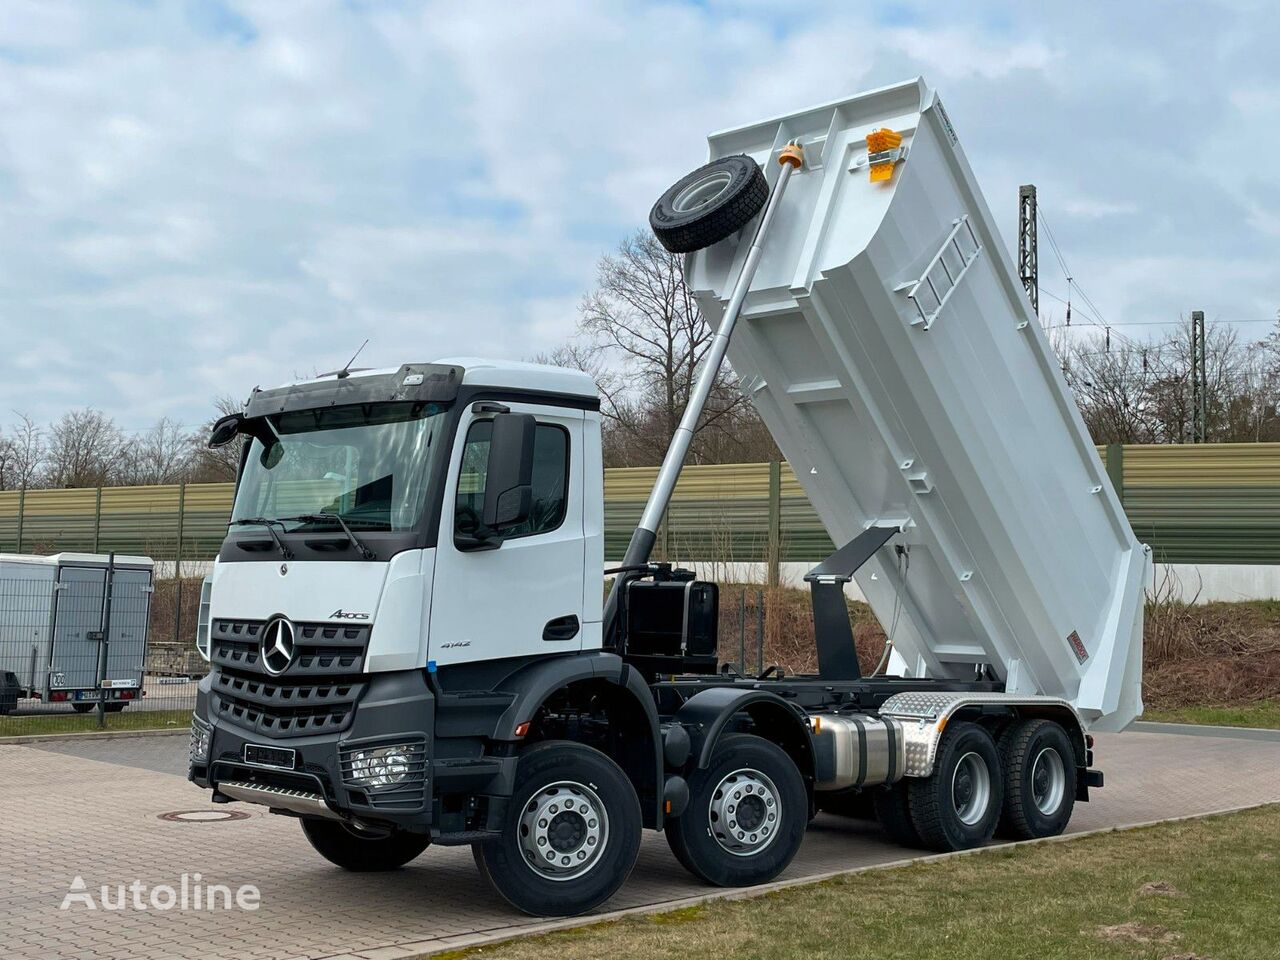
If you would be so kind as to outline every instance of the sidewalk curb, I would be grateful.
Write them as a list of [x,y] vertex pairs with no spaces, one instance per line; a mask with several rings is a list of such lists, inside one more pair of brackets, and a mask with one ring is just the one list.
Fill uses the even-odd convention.
[[1139,721],[1132,722],[1125,730],[1126,733],[1155,733],[1270,742],[1280,742],[1280,729],[1248,727],[1235,727],[1223,725],[1193,724],[1158,721]]
[[[655,915],[713,902],[755,899],[781,890],[820,883],[837,878],[944,861],[955,858],[984,855],[1013,848],[1068,842],[1089,837],[1135,830],[1166,824],[1206,819],[1280,805],[1280,801],[1269,801],[1162,819],[1100,828],[1081,832],[1011,843],[993,844],[975,849],[910,857],[894,861],[773,882],[745,889],[729,889],[580,917],[534,923],[520,930],[505,927],[492,933],[480,932],[436,940],[387,945],[374,950],[380,951],[392,946],[399,950],[420,952],[403,954],[404,960],[422,960],[442,953],[466,950],[572,929],[606,924],[632,916]],[[372,958],[374,951],[355,951],[330,956],[319,960],[363,960],[367,956]]]
[[171,729],[116,730],[55,734],[0,736],[0,747],[11,745],[19,745],[48,742],[62,742],[122,739],[126,738],[189,735],[190,731],[188,725]]

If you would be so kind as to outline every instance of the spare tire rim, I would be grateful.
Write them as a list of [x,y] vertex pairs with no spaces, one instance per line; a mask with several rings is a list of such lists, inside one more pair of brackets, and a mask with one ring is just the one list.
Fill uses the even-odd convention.
[[1034,803],[1041,814],[1048,816],[1057,812],[1061,805],[1065,794],[1066,779],[1064,762],[1057,750],[1051,747],[1046,747],[1037,754],[1032,766],[1031,777],[1032,795]]
[[561,781],[544,786],[526,802],[518,826],[518,838],[522,856],[533,871],[543,877],[557,881],[573,880],[586,874],[599,862],[608,841],[609,823],[605,806],[596,792],[586,785],[571,781]]
[[751,856],[759,853],[771,844],[777,836],[783,812],[779,790],[768,776],[758,770],[743,768],[724,776],[713,792],[708,809],[709,831],[723,849],[736,856]]
[[679,214],[691,213],[713,201],[723,194],[732,181],[731,173],[717,169],[698,179],[677,193],[672,202],[672,209]]
[[991,797],[991,775],[986,763],[980,754],[971,751],[961,757],[954,768],[951,783],[952,804],[958,818],[965,826],[974,826],[981,822],[987,814]]

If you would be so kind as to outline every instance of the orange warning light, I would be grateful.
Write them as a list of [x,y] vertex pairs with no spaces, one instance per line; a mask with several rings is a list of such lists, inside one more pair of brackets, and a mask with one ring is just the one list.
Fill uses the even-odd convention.
[[905,155],[902,145],[903,138],[901,134],[886,128],[880,128],[869,133],[867,137],[869,172],[871,182],[886,182],[891,179],[894,164]]

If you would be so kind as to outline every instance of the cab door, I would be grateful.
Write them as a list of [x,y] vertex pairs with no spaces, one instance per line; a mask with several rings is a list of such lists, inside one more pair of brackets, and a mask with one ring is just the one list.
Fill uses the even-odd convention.
[[473,530],[483,504],[492,416],[480,403],[464,412],[457,432],[444,494],[432,591],[427,658],[441,664],[577,651],[582,648],[585,557],[583,467],[584,412],[567,408],[523,403],[502,404],[514,414],[532,414],[536,421],[531,515],[527,521],[509,531],[497,549],[467,549],[465,533]]

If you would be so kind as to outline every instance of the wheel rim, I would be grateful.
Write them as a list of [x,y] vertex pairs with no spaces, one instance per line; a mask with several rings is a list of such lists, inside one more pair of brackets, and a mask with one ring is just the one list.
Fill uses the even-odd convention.
[[731,175],[724,171],[714,171],[703,177],[681,190],[672,201],[672,207],[678,213],[686,213],[694,211],[719,197],[729,185],[732,179]]
[[608,841],[608,818],[604,804],[594,790],[578,782],[560,781],[543,787],[526,803],[519,822],[519,845],[526,863],[540,876],[559,882],[581,877],[599,862]]
[[951,788],[953,806],[958,819],[967,826],[975,826],[985,817],[990,803],[991,791],[991,775],[983,758],[977,752],[970,752],[963,755],[957,763],[953,772]]
[[1064,761],[1058,751],[1051,747],[1047,747],[1038,752],[1032,767],[1031,780],[1033,801],[1041,814],[1051,815],[1057,812],[1064,798],[1066,781]]
[[734,771],[723,778],[713,792],[708,811],[709,828],[712,835],[723,849],[736,856],[751,856],[759,853],[771,844],[777,836],[783,811],[778,789],[770,778],[758,770],[744,768]]

